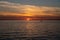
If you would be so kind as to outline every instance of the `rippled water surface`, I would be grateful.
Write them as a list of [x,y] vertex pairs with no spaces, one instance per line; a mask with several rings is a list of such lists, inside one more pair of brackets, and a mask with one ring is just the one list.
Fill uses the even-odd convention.
[[20,20],[0,20],[0,40],[60,40],[60,20],[38,20],[34,21],[30,20],[32,21]]

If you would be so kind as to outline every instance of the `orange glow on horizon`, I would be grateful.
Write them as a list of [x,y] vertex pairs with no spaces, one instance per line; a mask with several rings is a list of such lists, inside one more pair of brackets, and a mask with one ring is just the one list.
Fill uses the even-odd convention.
[[35,15],[28,13],[26,13],[21,16],[33,16]]
[[0,12],[0,15],[5,16],[58,16],[60,15],[50,14],[45,14],[41,12],[40,14],[36,14],[30,13],[20,13],[8,12]]

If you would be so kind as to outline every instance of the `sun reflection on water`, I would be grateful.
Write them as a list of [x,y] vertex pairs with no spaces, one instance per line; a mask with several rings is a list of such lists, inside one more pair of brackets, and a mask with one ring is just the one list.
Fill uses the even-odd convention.
[[[34,23],[31,21],[30,20],[32,19],[28,18],[27,19],[26,27],[27,31],[27,36],[29,37],[33,36],[31,37],[36,36],[38,36],[38,31],[36,27],[36,23]],[[35,36],[35,34],[36,34],[36,35]]]

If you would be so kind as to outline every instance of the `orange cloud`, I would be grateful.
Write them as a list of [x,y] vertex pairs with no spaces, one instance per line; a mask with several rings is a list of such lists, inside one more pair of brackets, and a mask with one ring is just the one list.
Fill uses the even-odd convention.
[[[4,1],[0,2],[0,7],[1,11],[0,9],[0,15],[18,15],[29,16],[33,16],[38,15],[36,16],[45,15],[56,16],[60,16],[60,7],[52,7],[40,6],[28,5],[24,5],[17,3],[12,3]],[[2,10],[3,13],[1,13]],[[8,13],[5,13],[6,12]]]

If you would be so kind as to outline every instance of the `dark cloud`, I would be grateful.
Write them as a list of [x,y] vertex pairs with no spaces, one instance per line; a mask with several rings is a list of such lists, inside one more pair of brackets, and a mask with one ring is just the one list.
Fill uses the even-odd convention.
[[0,0],[1,1],[9,1],[7,0]]

